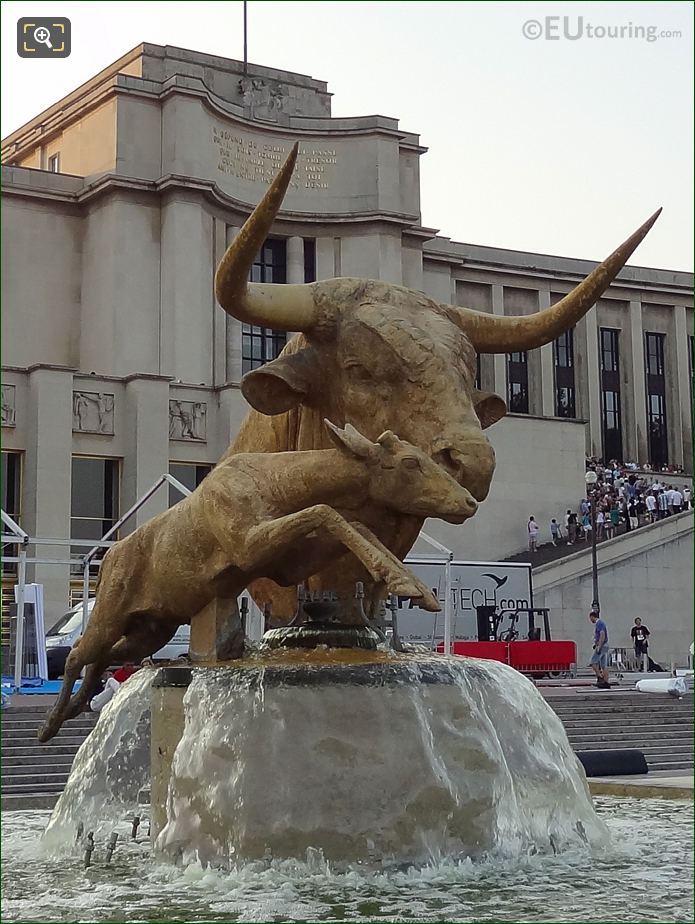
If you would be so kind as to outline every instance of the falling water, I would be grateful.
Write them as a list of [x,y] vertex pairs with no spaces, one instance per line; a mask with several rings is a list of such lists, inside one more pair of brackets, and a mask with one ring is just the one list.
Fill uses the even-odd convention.
[[301,665],[272,668],[196,670],[184,699],[185,729],[173,759],[166,822],[155,846],[167,855],[224,865],[264,857],[305,857],[308,849],[318,849],[331,861],[394,863],[437,861],[445,857],[475,857],[492,852],[512,857],[533,850],[555,852],[574,844],[601,845],[607,838],[606,828],[595,814],[584,775],[560,721],[531,682],[512,669],[495,662],[426,655],[364,654],[361,664],[311,664],[307,652]]
[[[158,852],[173,859],[227,866],[260,858],[305,858],[312,849],[331,862],[421,863],[494,854],[509,857],[535,852],[554,853],[573,845],[601,846],[607,839],[607,830],[594,811],[584,774],[570,746],[561,722],[529,680],[498,662],[431,655],[320,651],[310,652],[265,652],[228,667],[195,669],[184,699],[185,727],[173,757],[164,824],[155,844]],[[69,781],[54,811],[44,838],[47,845],[71,844],[80,821],[105,837],[120,820],[137,811],[138,792],[150,782],[150,686],[155,672],[141,671],[122,686],[77,754]]]
[[150,783],[150,687],[156,671],[140,670],[119,687],[114,697],[104,708],[94,729],[78,750],[67,784],[56,805],[44,835],[44,843],[50,849],[74,843],[76,829],[81,824],[85,831],[92,830],[99,836],[111,831],[113,827],[124,815],[137,809],[139,791]]

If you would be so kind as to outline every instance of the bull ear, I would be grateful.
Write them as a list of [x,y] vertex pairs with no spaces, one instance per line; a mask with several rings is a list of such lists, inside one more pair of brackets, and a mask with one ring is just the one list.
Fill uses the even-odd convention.
[[503,399],[493,393],[488,393],[473,389],[472,397],[476,413],[484,430],[501,419],[507,414],[507,406]]
[[305,347],[298,352],[284,354],[259,368],[248,372],[241,381],[241,389],[242,393],[251,406],[262,413],[270,416],[280,414],[290,410],[300,404],[310,393],[319,376],[319,360],[317,352],[311,347]]
[[345,448],[353,455],[359,458],[365,459],[371,456],[378,447],[365,437],[349,423],[342,430],[327,419],[323,419],[333,441],[339,449]]

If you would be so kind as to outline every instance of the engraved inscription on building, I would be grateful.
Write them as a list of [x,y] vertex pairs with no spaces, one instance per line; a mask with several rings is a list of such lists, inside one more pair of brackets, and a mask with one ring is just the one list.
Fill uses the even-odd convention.
[[77,432],[94,433],[113,435],[114,431],[114,395],[106,393],[94,393],[78,391],[73,391],[73,422],[72,429]]
[[[233,130],[212,127],[212,140],[216,149],[218,169],[226,174],[249,181],[270,184],[289,153],[290,144],[259,141],[243,137]],[[337,166],[337,154],[334,148],[317,146],[310,144],[300,148],[294,173],[289,185],[289,189],[329,189]]]
[[169,438],[173,440],[183,440],[206,441],[206,427],[207,405],[203,402],[169,400]]
[[1,394],[1,425],[4,427],[15,427],[15,385],[2,385]]

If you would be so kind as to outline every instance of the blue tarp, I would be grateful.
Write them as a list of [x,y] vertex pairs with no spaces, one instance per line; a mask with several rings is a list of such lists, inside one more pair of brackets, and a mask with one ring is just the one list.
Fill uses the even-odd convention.
[[[23,678],[21,687],[19,691],[22,694],[34,694],[49,695],[59,693],[62,686],[62,680],[44,681],[38,678]],[[2,678],[2,692],[5,694],[11,694],[17,692],[14,682],[8,678]],[[81,680],[78,680],[73,689],[75,690],[79,689]]]

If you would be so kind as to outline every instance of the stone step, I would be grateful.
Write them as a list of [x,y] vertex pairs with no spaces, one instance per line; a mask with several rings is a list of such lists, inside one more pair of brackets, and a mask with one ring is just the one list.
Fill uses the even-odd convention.
[[32,795],[45,795],[54,794],[58,795],[64,791],[66,779],[56,783],[43,780],[36,783],[3,784],[1,792],[2,797],[8,796],[25,794]]
[[13,787],[20,786],[43,789],[47,786],[53,787],[58,786],[64,787],[69,775],[69,770],[52,773],[40,772],[36,772],[29,774],[17,774],[10,783],[3,781],[2,787],[2,791],[11,791]]
[[72,767],[72,762],[61,762],[51,763],[49,767],[44,764],[37,764],[33,763],[8,767],[3,766],[0,772],[0,778],[3,784],[7,782],[21,782],[27,778],[36,778],[41,779],[47,776],[64,775],[66,779],[69,775]]
[[686,728],[667,729],[661,732],[654,729],[635,734],[627,729],[613,729],[610,733],[600,728],[579,729],[567,730],[567,737],[572,741],[652,741],[656,743],[663,741],[681,741],[685,744],[692,744],[693,738],[693,730]]
[[589,741],[583,740],[569,740],[574,750],[608,750],[634,748],[645,752],[650,751],[671,751],[693,755],[693,742],[680,740],[674,741],[651,742],[647,741],[631,741],[604,739],[593,739]]
[[693,761],[682,761],[678,760],[674,761],[665,761],[657,760],[653,762],[648,760],[647,763],[650,771],[655,771],[659,770],[676,772],[677,771],[692,771],[693,767]]
[[653,721],[645,720],[637,716],[631,716],[608,718],[601,716],[593,716],[587,719],[578,719],[574,717],[560,717],[563,724],[566,728],[581,727],[591,725],[595,727],[608,728],[624,727],[629,728],[646,728],[680,726],[693,725],[683,717],[665,716],[655,717]]
[[[23,714],[14,716],[7,717],[3,711],[2,724],[3,728],[16,728],[33,726],[39,723],[45,719],[47,713],[27,715]],[[82,713],[73,719],[68,720],[69,725],[80,724],[84,724],[92,727],[96,724],[97,718],[96,714],[92,713]]]
[[72,757],[76,754],[81,744],[83,739],[77,739],[73,745],[62,741],[57,743],[50,742],[46,744],[42,744],[38,742],[34,745],[10,746],[3,746],[0,755],[2,762],[18,757],[31,756],[35,756],[40,759],[53,760],[60,756],[64,755]]
[[1,753],[4,754],[7,748],[22,747],[33,749],[35,748],[41,752],[52,753],[53,748],[64,746],[77,748],[83,743],[87,736],[58,736],[47,743],[43,744],[36,738],[17,737],[3,741],[2,746]]
[[[2,735],[2,742],[5,743],[10,739],[20,738],[27,739],[36,738],[41,724],[40,722],[35,724],[9,729],[4,727]],[[74,725],[68,728],[64,728],[54,737],[58,738],[78,735],[85,737],[93,730],[93,726],[79,725]]]

